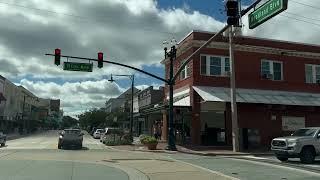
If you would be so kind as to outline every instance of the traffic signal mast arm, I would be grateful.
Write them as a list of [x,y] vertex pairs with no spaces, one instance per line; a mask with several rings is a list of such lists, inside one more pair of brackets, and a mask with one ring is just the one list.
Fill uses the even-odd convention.
[[[135,70],[136,71],[137,71],[150,76],[154,78],[164,82],[168,84],[171,83],[167,80],[162,78],[148,72],[142,70],[135,67],[134,67],[120,63],[115,62],[111,61],[103,60],[102,62],[116,65],[124,67]],[[98,62],[100,61],[101,63],[101,60],[89,58],[81,57],[72,56],[60,55],[60,57],[62,57],[72,59],[77,59],[89,61],[94,61]],[[51,56],[55,56],[55,54],[46,54],[44,55]]]
[[[229,25],[227,25],[223,27],[219,32],[215,34],[207,41],[202,45],[194,52],[189,56],[188,56],[184,62],[180,67],[176,73],[173,78],[173,82],[174,81],[178,78],[180,73],[196,54],[200,52],[199,51],[213,41],[221,34],[231,26]],[[247,13],[259,3],[263,0],[258,0],[252,4],[247,8],[246,9],[241,11],[240,16],[241,17],[245,15]]]

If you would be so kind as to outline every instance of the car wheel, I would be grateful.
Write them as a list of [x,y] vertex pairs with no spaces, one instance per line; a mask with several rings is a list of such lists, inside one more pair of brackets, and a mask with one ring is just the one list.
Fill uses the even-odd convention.
[[315,153],[313,148],[311,147],[306,147],[304,148],[303,148],[300,154],[300,161],[303,163],[310,164],[314,162],[315,157]]
[[282,156],[276,156],[276,158],[282,162],[284,162],[288,160],[288,157]]
[[5,146],[5,142],[3,143],[1,143],[1,147],[4,147]]

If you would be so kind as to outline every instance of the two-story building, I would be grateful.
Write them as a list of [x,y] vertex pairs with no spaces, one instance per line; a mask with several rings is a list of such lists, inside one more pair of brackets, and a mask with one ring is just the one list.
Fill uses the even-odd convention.
[[[238,115],[238,120],[240,135],[240,141],[244,149],[258,146],[263,147],[268,147],[273,137],[286,135],[299,128],[311,126],[320,126],[320,46],[307,44],[243,36],[238,36],[234,38],[235,44],[234,49]],[[192,113],[188,116],[192,120],[186,125],[190,128],[191,143],[197,145],[232,145],[230,95],[230,70],[228,37],[220,36],[217,41],[211,43],[194,56],[181,73],[174,87],[174,102],[190,106]],[[188,56],[196,50],[214,34],[209,32],[193,31],[179,42],[176,61],[173,63],[175,72]],[[169,66],[169,59],[161,61],[165,64],[166,76],[168,78]],[[167,125],[167,115],[164,113],[164,121]],[[166,87],[166,97],[168,92]]]
[[134,103],[135,120],[134,123],[135,130],[137,135],[144,134],[153,134],[153,125],[157,123],[162,125],[162,115],[161,110],[156,110],[153,108],[160,106],[162,106],[164,97],[164,87],[159,87],[159,89],[152,87],[154,86],[149,86],[149,87],[135,94]]

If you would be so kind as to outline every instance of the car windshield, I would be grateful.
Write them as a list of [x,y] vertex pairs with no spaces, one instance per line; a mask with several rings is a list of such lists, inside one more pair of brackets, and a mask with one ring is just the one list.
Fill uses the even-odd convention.
[[96,131],[99,133],[103,133],[105,131],[102,129]]
[[296,131],[291,135],[294,136],[313,136],[315,134],[316,130],[317,129],[300,129]]

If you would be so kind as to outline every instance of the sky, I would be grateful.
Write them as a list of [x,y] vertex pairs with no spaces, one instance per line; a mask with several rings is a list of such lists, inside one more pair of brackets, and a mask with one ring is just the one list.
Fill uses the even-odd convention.
[[[165,40],[169,41],[173,38],[179,41],[192,30],[219,31],[226,23],[226,14],[224,10],[224,2],[220,0],[88,0],[26,0],[22,1],[14,0],[0,0],[0,74],[18,85],[22,85],[39,97],[46,98],[59,98],[63,109],[66,115],[74,116],[89,109],[103,107],[107,99],[117,96],[130,87],[130,80],[126,78],[118,78],[112,83],[108,81],[110,74],[134,74],[136,78],[135,85],[142,89],[150,85],[158,87],[164,83],[147,76],[122,67],[106,64],[100,70],[95,63],[93,72],[77,72],[63,71],[61,66],[54,65],[53,57],[45,56],[44,53],[53,53],[55,48],[60,48],[63,55],[79,56],[92,58],[96,58],[98,51],[104,52],[104,59],[128,64],[163,77],[164,69],[160,62],[163,58],[163,49],[162,42]],[[247,16],[242,17],[243,26],[242,31],[243,35],[281,40],[315,44],[320,45],[320,6],[316,3],[320,0],[289,0],[288,10],[252,30],[248,29]],[[242,0],[242,7],[248,6],[253,0]],[[70,59],[68,60],[78,62],[77,60]],[[62,62],[67,60],[62,58]]]

